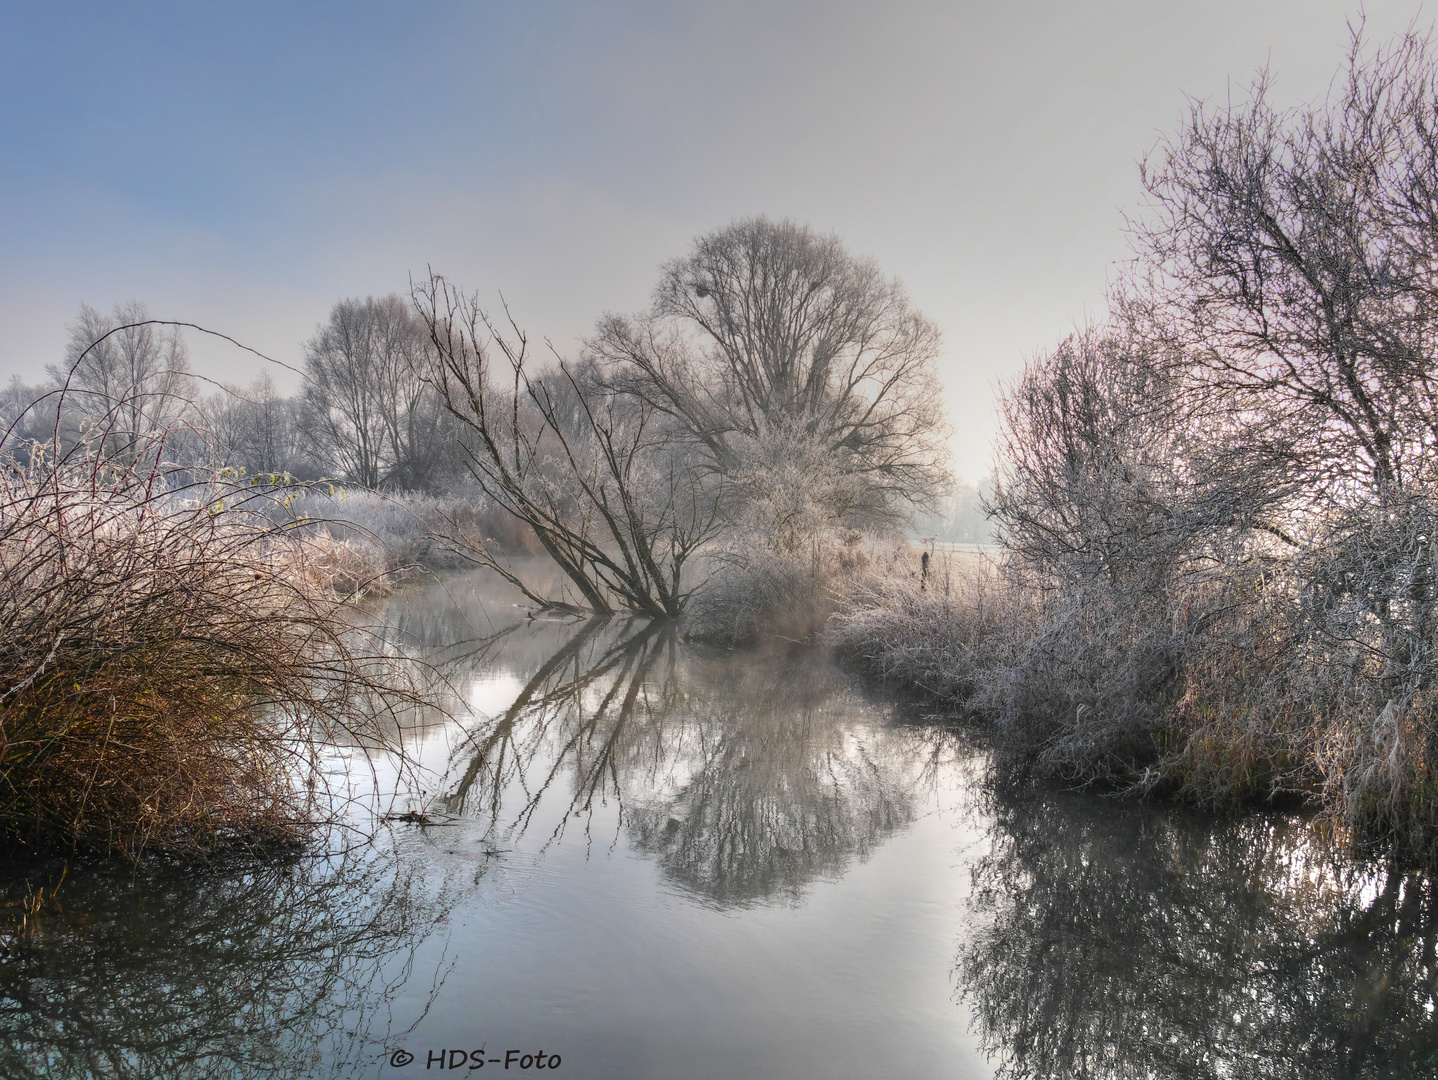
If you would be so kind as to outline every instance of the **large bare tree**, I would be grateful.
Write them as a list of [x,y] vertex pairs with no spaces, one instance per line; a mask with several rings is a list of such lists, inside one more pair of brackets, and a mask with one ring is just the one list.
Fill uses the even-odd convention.
[[630,318],[612,315],[602,318],[587,348],[606,386],[655,410],[704,453],[712,469],[732,479],[765,475],[765,466],[776,459],[818,453],[850,482],[834,486],[839,494],[831,511],[838,524],[894,523],[945,492],[949,479],[946,423],[934,367],[939,348],[939,330],[912,307],[900,283],[883,275],[873,261],[850,255],[836,237],[817,235],[799,224],[760,217],[737,222],[698,239],[688,255],[664,265],[649,312]]

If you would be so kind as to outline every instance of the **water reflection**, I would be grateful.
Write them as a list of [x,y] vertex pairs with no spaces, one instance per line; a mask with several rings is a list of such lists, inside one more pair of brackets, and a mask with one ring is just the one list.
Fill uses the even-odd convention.
[[[0,1077],[296,1077],[420,1075],[422,1055],[401,1072],[381,1051],[474,1045],[561,1047],[572,1076],[937,1076],[1213,1078],[1437,1076],[1438,900],[1428,879],[1359,866],[1324,851],[1304,822],[1279,818],[1213,819],[993,779],[985,753],[951,732],[865,696],[812,650],[737,655],[692,649],[660,626],[633,621],[537,623],[466,579],[396,597],[382,614],[397,643],[443,666],[464,731],[437,713],[414,741],[430,792],[437,772],[455,823],[381,826],[375,845],[334,857],[178,871],[73,871],[34,928],[18,933],[19,901],[57,872],[0,866]],[[345,760],[363,783],[377,764],[357,753]],[[623,845],[643,858],[606,858],[609,845]]]
[[987,850],[975,868],[974,922],[958,958],[956,975],[986,1049],[1002,1077],[1139,1077],[1340,1078],[1438,1075],[1438,1026],[1434,1019],[1438,909],[1429,879],[1354,864],[1324,850],[1303,822],[1263,818],[1216,821],[1111,800],[1000,784],[989,789],[992,820]]
[[590,828],[596,808],[613,805],[632,845],[655,858],[670,883],[709,903],[735,907],[775,899],[797,902],[807,884],[821,876],[835,875],[913,817],[915,789],[911,755],[900,753],[897,739],[879,737],[863,723],[883,720],[879,710],[861,700],[822,656],[808,649],[742,657],[696,652],[678,642],[672,629],[655,623],[614,620],[564,628],[559,643],[548,628],[525,628],[530,640],[547,636],[551,650],[529,675],[510,708],[475,725],[463,747],[448,806],[452,812],[485,814],[500,835],[520,835],[542,819],[557,839],[578,814]]
[[[0,907],[0,1074],[7,1078],[70,1077],[179,1078],[337,1076],[374,1071],[386,1043],[420,1018],[395,1015],[393,1000],[410,974],[415,947],[454,902],[453,889],[414,859],[373,846],[358,854],[204,869],[71,870],[57,895],[21,928],[24,897],[58,878],[57,867],[7,867]],[[436,972],[421,975],[428,986]]]

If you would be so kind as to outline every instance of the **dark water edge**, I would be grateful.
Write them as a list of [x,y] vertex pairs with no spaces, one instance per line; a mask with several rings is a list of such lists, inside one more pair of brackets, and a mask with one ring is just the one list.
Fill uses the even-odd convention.
[[972,931],[957,955],[956,976],[986,1048],[1009,1066],[1000,1075],[1162,1077],[1385,1077],[1438,1075],[1438,1029],[1434,1029],[1436,904],[1429,876],[1355,861],[1324,840],[1303,817],[1263,813],[1218,818],[1179,808],[1114,801],[1095,807],[1093,797],[1037,784],[995,795],[991,844],[977,866]]
[[[808,649],[732,654],[692,648],[639,623],[533,624],[472,578],[398,596],[385,614],[414,646],[446,666],[470,714],[461,725],[434,724],[420,748],[434,786],[415,798],[442,827],[380,826],[374,840],[340,852],[196,867],[69,865],[56,898],[20,929],[26,895],[59,880],[59,863],[0,865],[0,1077],[408,1077],[492,1073],[558,1055],[557,1075],[579,1077],[1438,1077],[1438,917],[1431,878],[1351,857],[1298,814],[1263,811],[1227,817],[1067,790],[999,768],[981,738],[856,682]],[[437,1069],[432,1054],[462,1051],[466,1068]]]

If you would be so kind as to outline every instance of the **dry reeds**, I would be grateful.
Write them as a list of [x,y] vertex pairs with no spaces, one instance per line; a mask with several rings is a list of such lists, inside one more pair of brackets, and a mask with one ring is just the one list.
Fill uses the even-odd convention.
[[846,530],[821,530],[806,541],[781,546],[766,542],[766,535],[747,530],[729,542],[726,549],[712,556],[718,567],[687,604],[681,625],[686,639],[732,647],[773,639],[794,642],[818,640],[825,632],[828,620],[839,610],[848,589],[867,574],[872,560],[861,532]]
[[226,843],[293,843],[328,813],[315,766],[325,745],[338,741],[377,747],[384,742],[374,718],[418,700],[414,686],[367,654],[336,594],[324,584],[328,571],[297,533],[271,523],[266,494],[161,466],[163,437],[133,464],[76,452],[57,462],[36,451],[26,469],[12,463],[0,470],[0,841],[8,846],[55,847],[135,856],[148,847],[195,852]]
[[1001,609],[991,564],[977,558],[955,574],[952,555],[946,552],[925,560],[920,552],[893,552],[851,586],[845,602],[829,623],[830,639],[841,655],[876,679],[949,703],[968,703],[977,691],[980,675],[990,664]]
[[455,569],[474,565],[469,553],[478,545],[515,555],[543,553],[531,530],[478,491],[462,489],[440,496],[415,493],[320,485],[276,519],[295,523],[317,541],[337,544],[332,564],[337,571],[335,587],[343,592],[351,583],[363,585],[366,591],[381,590],[408,569],[417,566],[432,570]]

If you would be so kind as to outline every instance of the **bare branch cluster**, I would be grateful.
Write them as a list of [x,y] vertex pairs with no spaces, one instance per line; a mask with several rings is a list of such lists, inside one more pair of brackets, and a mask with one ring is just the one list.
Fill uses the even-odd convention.
[[[512,323],[502,332],[472,297],[465,297],[440,276],[415,286],[414,301],[431,337],[437,359],[432,382],[445,408],[464,428],[463,446],[470,472],[488,497],[528,526],[577,591],[583,608],[602,615],[620,609],[655,617],[677,617],[690,593],[682,573],[688,561],[719,530],[720,483],[700,470],[656,419],[656,410],[646,402],[629,400],[597,388],[584,372],[559,361],[538,374],[532,370],[526,336]],[[510,580],[540,605],[552,606],[551,600],[532,592],[495,549],[481,540],[468,545],[475,557]]]
[[1429,39],[1411,32],[1386,48],[1368,49],[1356,32],[1347,66],[1324,105],[1283,110],[1270,105],[1271,81],[1266,72],[1251,87],[1248,100],[1222,109],[1196,103],[1185,128],[1143,163],[1148,204],[1131,229],[1141,268],[1122,299],[1147,339],[1168,343],[1188,353],[1196,380],[1287,431],[1289,446],[1317,482],[1339,498],[1354,487],[1431,480],[1438,408],[1433,376],[1438,296],[1438,73]]

